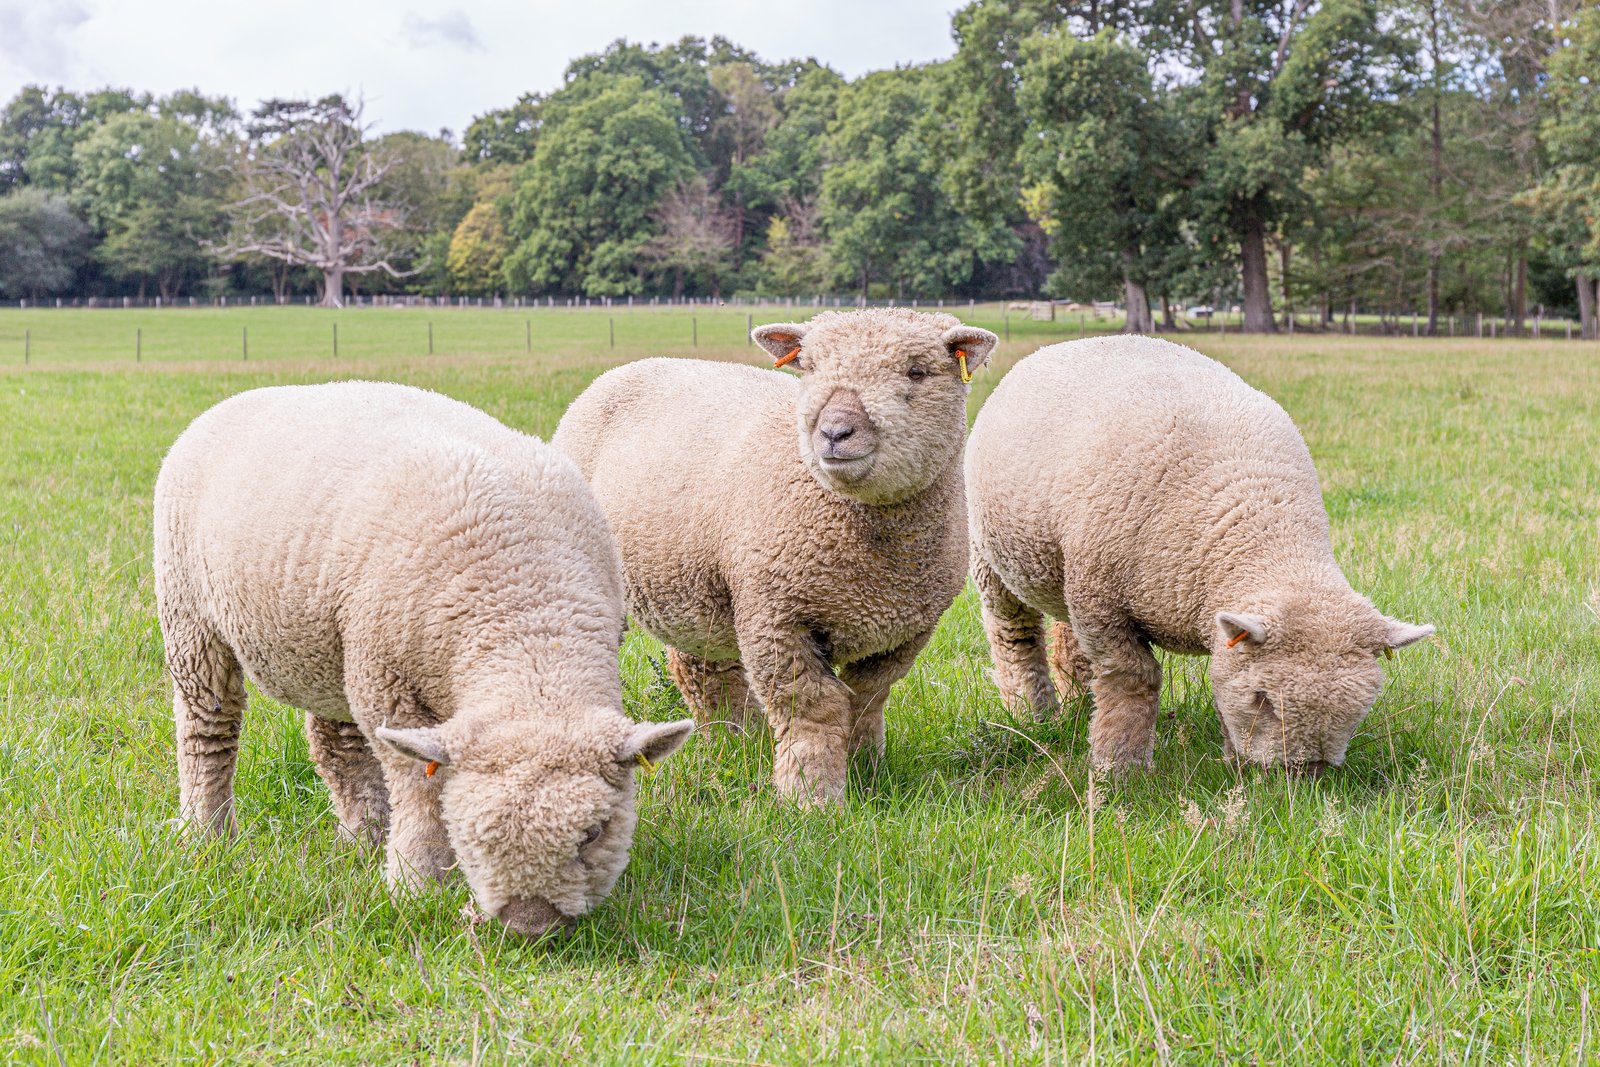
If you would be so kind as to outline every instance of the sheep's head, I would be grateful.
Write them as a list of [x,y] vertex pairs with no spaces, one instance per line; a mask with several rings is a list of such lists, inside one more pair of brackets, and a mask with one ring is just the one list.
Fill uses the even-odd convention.
[[992,332],[962,325],[954,316],[897,309],[823,313],[805,324],[768,324],[751,334],[774,358],[801,373],[801,393],[796,412],[800,454],[813,475],[827,488],[875,506],[892,505],[918,495],[959,460],[966,430],[964,365],[969,372],[985,363],[998,340]]
[[626,865],[635,827],[634,768],[652,764],[676,751],[693,729],[693,721],[623,724],[617,731],[571,734],[511,721],[476,730],[453,720],[437,727],[377,730],[378,737],[417,762],[416,774],[438,774],[442,817],[458,863],[481,909],[517,933],[533,937],[577,919],[606,897]]
[[1347,592],[1324,595],[1278,593],[1262,596],[1247,610],[1219,612],[1214,621],[1210,677],[1225,736],[1225,755],[1247,763],[1315,772],[1343,763],[1349,742],[1378,696],[1384,677],[1380,657],[1432,635],[1434,626],[1407,623],[1384,616],[1358,595]]

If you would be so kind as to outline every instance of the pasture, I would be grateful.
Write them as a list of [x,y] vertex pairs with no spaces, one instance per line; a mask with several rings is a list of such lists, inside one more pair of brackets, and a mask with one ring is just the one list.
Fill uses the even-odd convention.
[[[238,777],[240,836],[230,843],[180,849],[166,824],[177,808],[171,708],[149,574],[149,496],[164,448],[197,413],[229,394],[263,384],[369,377],[432,387],[545,437],[570,399],[605,366],[650,353],[761,361],[744,337],[745,309],[649,311],[320,310],[0,312],[0,978],[0,1060],[45,1063],[477,1063],[1144,1062],[1581,1063],[1600,1043],[1600,866],[1596,863],[1600,692],[1600,346],[1581,343],[1197,335],[1191,342],[1278,399],[1298,422],[1320,470],[1338,556],[1353,585],[1394,616],[1438,625],[1438,636],[1385,664],[1389,681],[1342,769],[1314,781],[1227,768],[1202,660],[1168,656],[1154,774],[1112,784],[1088,774],[1085,706],[1043,725],[1006,716],[987,677],[988,653],[970,588],[889,702],[887,762],[853,769],[849,802],[840,811],[797,811],[771,794],[769,741],[705,732],[642,784],[634,859],[613,895],[569,939],[530,945],[460,919],[465,887],[391,901],[376,857],[341,845],[295,711],[251,694]],[[656,643],[634,630],[623,651],[628,711],[656,719],[680,713]],[[1045,341],[1077,335],[1076,322],[1026,323],[1013,312],[1011,341],[974,383],[974,412],[1007,366]],[[992,305],[972,321],[999,329]],[[808,316],[777,308],[754,321]]]

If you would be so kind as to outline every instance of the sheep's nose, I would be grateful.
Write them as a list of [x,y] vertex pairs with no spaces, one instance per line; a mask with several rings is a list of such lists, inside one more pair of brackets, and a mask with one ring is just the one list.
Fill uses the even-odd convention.
[[574,920],[560,912],[547,901],[537,897],[525,897],[511,899],[500,910],[497,917],[504,926],[511,931],[530,939],[538,938],[551,931],[561,931],[570,927]]
[[819,423],[818,430],[829,443],[836,444],[852,436],[857,429],[844,420],[830,417]]

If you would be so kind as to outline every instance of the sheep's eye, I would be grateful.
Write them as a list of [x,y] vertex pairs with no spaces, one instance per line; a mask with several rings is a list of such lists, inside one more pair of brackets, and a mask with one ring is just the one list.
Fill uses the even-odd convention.
[[602,823],[593,826],[587,830],[579,847],[586,847],[592,844],[599,839],[604,830],[604,824]]
[[913,366],[908,370],[907,375],[910,380],[919,382],[923,380],[928,376],[928,372],[924,369],[918,366]]

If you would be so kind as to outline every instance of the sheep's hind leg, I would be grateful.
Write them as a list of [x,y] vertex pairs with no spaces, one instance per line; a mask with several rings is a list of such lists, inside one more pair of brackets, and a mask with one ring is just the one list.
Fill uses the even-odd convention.
[[234,828],[234,779],[246,697],[242,670],[234,653],[201,622],[168,614],[162,618],[169,670],[174,683],[174,707],[179,775],[179,823],[220,835],[230,835]]
[[361,729],[353,722],[330,720],[308,713],[306,727],[310,754],[322,779],[328,787],[339,822],[339,836],[348,842],[373,846],[381,845],[388,827],[390,811],[388,790],[384,782],[383,769]]
[[762,721],[748,685],[743,661],[713,661],[670,647],[667,654],[667,669],[699,726],[723,723],[736,732],[744,733],[758,727]]
[[1078,648],[1093,668],[1089,686],[1095,702],[1090,724],[1091,759],[1096,768],[1118,770],[1153,767],[1154,731],[1158,711],[1161,670],[1148,642],[1123,620],[1100,623],[1074,612],[1071,624]]
[[1041,721],[1059,713],[1059,697],[1050,676],[1045,644],[1045,622],[1043,614],[1020,600],[975,552],[972,563],[973,576],[980,595],[983,622],[994,664],[994,678],[1004,704],[1015,714],[1030,714]]
[[1050,663],[1061,686],[1071,688],[1076,696],[1087,692],[1093,672],[1093,665],[1080,649],[1069,623],[1056,621],[1052,624],[1050,646]]

